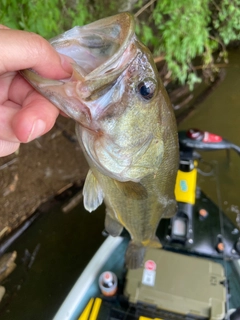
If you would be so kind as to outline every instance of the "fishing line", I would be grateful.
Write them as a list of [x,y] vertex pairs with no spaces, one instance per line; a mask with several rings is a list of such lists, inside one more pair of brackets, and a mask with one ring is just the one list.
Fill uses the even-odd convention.
[[214,174],[214,166],[209,162],[205,161],[201,159],[200,158],[199,163],[201,163],[209,167],[210,167],[211,170],[207,172],[205,171],[204,171],[198,167],[197,168],[198,173],[202,175],[203,176],[213,176]]
[[[216,187],[218,203],[219,217],[221,233],[223,243],[225,248],[225,238],[223,216],[223,212],[221,206],[221,196],[220,187],[219,174],[218,163],[215,161],[213,161],[215,165],[216,179]],[[228,276],[227,259],[225,254],[225,250],[223,252],[223,266],[225,270],[225,274],[226,280],[224,284],[224,285],[226,289],[226,311],[227,309],[226,315],[229,310],[229,302],[228,295],[229,289],[228,280]],[[230,316],[228,314],[227,318],[228,320]]]
[[134,14],[135,19],[136,18],[144,11],[157,0],[152,0],[150,1],[145,5],[138,11],[136,11],[138,12]]

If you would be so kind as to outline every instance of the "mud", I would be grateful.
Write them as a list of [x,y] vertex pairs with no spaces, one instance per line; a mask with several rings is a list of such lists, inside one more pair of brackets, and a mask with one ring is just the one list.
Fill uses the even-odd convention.
[[47,134],[27,144],[22,144],[18,152],[12,155],[6,157],[0,158],[0,188],[1,192],[0,203],[0,239],[7,235],[11,231],[17,227],[33,213],[39,205],[55,196],[58,193],[74,184],[82,185],[88,170],[86,161],[76,139],[73,121],[64,117],[60,116],[57,121],[53,129]]

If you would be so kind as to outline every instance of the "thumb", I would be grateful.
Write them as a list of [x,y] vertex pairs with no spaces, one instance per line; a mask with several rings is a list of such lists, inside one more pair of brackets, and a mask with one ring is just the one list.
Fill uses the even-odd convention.
[[0,74],[10,71],[15,71],[30,68],[32,68],[44,77],[56,79],[65,78],[71,74],[72,68],[70,63],[72,60],[66,56],[60,54],[51,46],[49,42],[37,34],[24,31],[0,28],[0,41],[1,49],[0,70]]

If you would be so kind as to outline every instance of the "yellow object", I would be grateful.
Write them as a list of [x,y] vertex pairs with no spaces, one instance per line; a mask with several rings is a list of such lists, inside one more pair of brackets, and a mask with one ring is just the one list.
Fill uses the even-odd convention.
[[91,298],[88,303],[84,310],[78,319],[79,320],[87,320],[89,315],[91,311],[94,300],[94,298]]
[[139,320],[164,320],[159,318],[154,318],[154,319],[142,316],[140,316]]
[[194,162],[195,167],[189,172],[184,172],[180,170],[178,170],[175,188],[175,193],[176,199],[178,202],[182,202],[187,203],[194,205],[195,204],[196,192],[197,171],[196,167],[198,162]]
[[100,298],[96,298],[93,306],[91,314],[89,320],[96,320],[99,312],[102,300]]
[[88,303],[84,310],[78,319],[79,320],[96,320],[99,312],[102,300],[100,298],[96,298],[94,302],[94,298],[91,298]]

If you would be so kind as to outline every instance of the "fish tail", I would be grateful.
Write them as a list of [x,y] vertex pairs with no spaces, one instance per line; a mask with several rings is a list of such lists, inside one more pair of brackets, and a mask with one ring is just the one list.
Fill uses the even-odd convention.
[[126,251],[125,258],[126,267],[129,269],[135,269],[139,268],[143,266],[143,262],[146,249],[141,243],[133,242],[135,241],[130,241],[130,242]]
[[155,238],[141,243],[140,242],[130,241],[125,255],[125,259],[126,267],[129,269],[135,269],[139,268],[143,266],[144,258],[147,246],[148,247],[157,248],[161,248],[162,246],[158,238],[156,236]]

